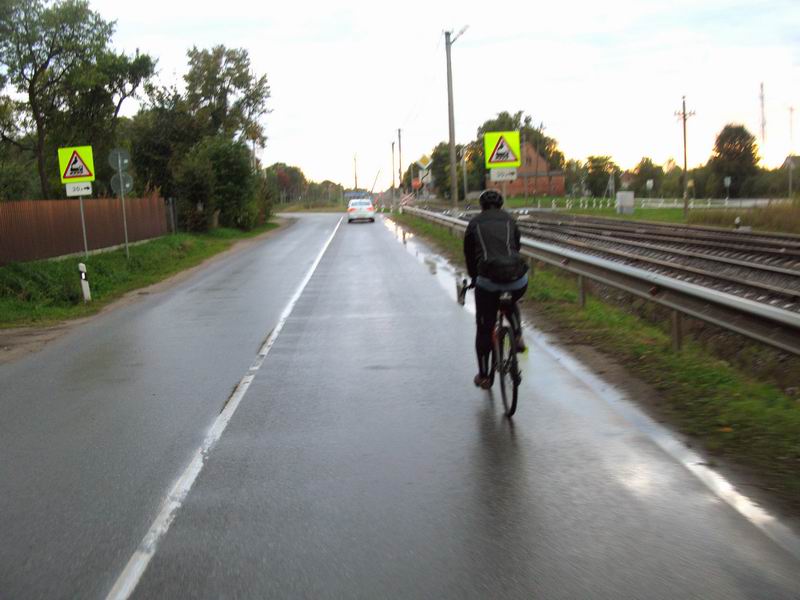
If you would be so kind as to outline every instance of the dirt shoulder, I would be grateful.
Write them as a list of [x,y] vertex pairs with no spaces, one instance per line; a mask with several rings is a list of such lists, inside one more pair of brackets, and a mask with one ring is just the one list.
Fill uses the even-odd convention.
[[28,326],[0,329],[0,365],[9,363],[39,351],[49,343],[102,314],[130,305],[148,295],[166,291],[212,265],[233,255],[246,251],[276,233],[284,230],[297,220],[287,216],[277,216],[272,219],[280,226],[260,235],[235,242],[230,248],[209,258],[197,265],[173,275],[157,283],[133,290],[105,306],[93,315],[42,327]]

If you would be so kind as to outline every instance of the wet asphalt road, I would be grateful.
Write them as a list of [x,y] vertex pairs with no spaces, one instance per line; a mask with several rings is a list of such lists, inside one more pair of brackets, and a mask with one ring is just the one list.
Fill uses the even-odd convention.
[[[799,598],[800,563],[721,500],[553,356],[534,344],[525,359],[520,408],[513,429],[501,416],[500,401],[473,387],[473,316],[452,301],[452,276],[413,242],[405,246],[380,222],[342,225],[146,570],[133,597],[484,598]],[[177,478],[337,221],[334,215],[309,216],[253,249],[214,266],[175,289],[97,319],[32,358],[0,368],[3,416],[0,426],[0,597],[103,597],[149,527],[170,484]]]

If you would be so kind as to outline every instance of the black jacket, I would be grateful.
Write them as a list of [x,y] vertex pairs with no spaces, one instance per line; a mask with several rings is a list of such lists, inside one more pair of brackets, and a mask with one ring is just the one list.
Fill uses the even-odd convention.
[[518,277],[522,277],[528,269],[524,261],[519,255],[520,247],[520,232],[514,219],[505,210],[492,208],[483,211],[472,219],[466,229],[463,246],[468,274],[472,278],[482,276],[493,280],[497,280],[496,274],[493,270],[493,265],[498,261],[508,261],[510,257],[515,257],[519,271]]

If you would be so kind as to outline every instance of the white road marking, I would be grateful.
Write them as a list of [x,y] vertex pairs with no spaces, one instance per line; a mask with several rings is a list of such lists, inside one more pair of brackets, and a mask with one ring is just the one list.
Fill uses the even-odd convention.
[[229,401],[214,422],[190,463],[172,487],[166,497],[157,516],[135,552],[126,565],[107,596],[107,600],[125,600],[132,594],[156,551],[159,543],[168,530],[202,469],[210,452],[224,431],[273,345],[336,234],[344,218],[340,218],[331,234],[279,318],[278,322],[260,349],[254,362],[240,381]]

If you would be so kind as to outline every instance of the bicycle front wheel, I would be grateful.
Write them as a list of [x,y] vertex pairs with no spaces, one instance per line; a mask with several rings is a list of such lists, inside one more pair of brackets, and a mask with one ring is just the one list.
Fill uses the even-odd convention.
[[508,327],[502,327],[499,333],[496,372],[500,379],[501,394],[506,416],[510,417],[515,413],[517,406],[519,384],[520,380],[517,359],[516,342],[512,330]]

